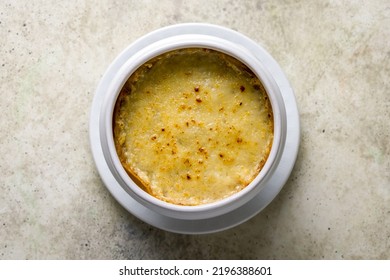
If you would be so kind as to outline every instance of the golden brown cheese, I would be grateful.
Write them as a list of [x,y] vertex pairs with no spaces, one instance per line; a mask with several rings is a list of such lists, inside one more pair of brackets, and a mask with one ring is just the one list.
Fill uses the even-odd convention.
[[122,164],[129,174],[135,174],[142,183],[142,188],[157,198],[174,204],[185,205],[197,205],[213,202],[227,197],[245,188],[257,175],[263,166],[269,154],[273,139],[273,120],[272,109],[266,93],[259,79],[244,65],[231,57],[216,51],[205,49],[183,49],[164,54],[144,64],[130,77],[119,95],[114,112],[114,136],[117,152]]

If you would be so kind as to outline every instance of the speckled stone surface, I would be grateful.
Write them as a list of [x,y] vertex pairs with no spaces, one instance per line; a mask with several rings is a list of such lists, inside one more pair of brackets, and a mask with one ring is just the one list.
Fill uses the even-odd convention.
[[[390,28],[390,4],[389,0],[357,1],[222,1],[208,0],[186,1],[57,1],[5,1],[0,3],[0,223],[0,259],[390,259]],[[226,26],[247,35],[267,49],[280,64],[294,88],[300,112],[302,129],[301,145],[296,165],[290,178],[280,194],[265,210],[247,222],[235,228],[215,234],[192,236],[169,233],[149,226],[125,211],[111,196],[101,181],[94,164],[89,143],[89,114],[95,89],[108,65],[126,46],[145,33],[167,25],[182,22],[206,22]]]

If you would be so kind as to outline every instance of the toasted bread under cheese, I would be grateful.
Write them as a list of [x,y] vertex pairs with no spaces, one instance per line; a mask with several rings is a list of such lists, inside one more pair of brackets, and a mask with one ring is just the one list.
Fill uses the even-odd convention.
[[170,203],[181,205],[198,205],[221,200],[243,189],[256,177],[268,158],[273,140],[273,118],[272,109],[266,93],[259,79],[243,64],[230,56],[208,49],[193,48],[173,51],[153,59],[139,68],[127,81],[118,97],[114,112],[114,137],[117,153],[124,168],[131,174],[135,174],[142,183],[142,188],[155,197]]

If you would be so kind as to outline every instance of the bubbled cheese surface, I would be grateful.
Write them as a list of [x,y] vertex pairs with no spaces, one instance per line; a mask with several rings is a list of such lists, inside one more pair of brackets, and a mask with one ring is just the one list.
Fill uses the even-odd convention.
[[114,136],[117,152],[123,166],[131,174],[135,174],[142,182],[142,188],[155,197],[173,204],[186,205],[198,205],[217,201],[233,194],[246,187],[257,175],[268,157],[273,139],[273,120],[272,109],[263,86],[250,70],[234,59],[218,52],[205,49],[185,49],[171,52],[160,56],[143,65],[130,77],[119,95],[114,112]]

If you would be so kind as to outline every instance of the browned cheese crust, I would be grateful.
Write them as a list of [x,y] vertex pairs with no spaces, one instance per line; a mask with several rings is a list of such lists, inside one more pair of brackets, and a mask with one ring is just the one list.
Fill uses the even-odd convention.
[[219,52],[206,49],[183,49],[164,54],[146,63],[133,73],[124,86],[117,100],[113,120],[115,145],[120,161],[129,174],[145,191],[159,199],[178,205],[198,205],[217,201],[227,197],[243,189],[256,177],[268,158],[273,140],[273,113],[267,94],[259,79],[246,66],[235,59]]

